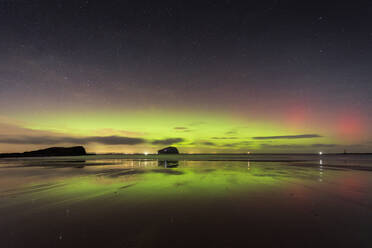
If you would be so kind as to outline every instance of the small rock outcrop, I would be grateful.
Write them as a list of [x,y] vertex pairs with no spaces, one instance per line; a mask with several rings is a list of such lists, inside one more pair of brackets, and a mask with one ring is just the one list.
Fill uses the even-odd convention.
[[171,147],[167,147],[160,150],[158,150],[158,154],[179,154],[179,152],[177,148],[175,147],[173,147],[169,146]]

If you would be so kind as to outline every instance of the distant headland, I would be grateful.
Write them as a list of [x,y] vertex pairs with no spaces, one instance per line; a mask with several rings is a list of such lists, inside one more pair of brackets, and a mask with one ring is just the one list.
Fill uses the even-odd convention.
[[219,156],[226,155],[230,156],[231,155],[248,157],[257,156],[274,156],[279,155],[312,156],[320,156],[324,157],[329,156],[364,155],[372,155],[372,153],[351,153],[344,151],[344,153],[279,153],[239,153],[180,153],[178,149],[172,146],[166,147],[157,151],[157,153],[150,154],[148,153],[107,153],[101,154],[91,153],[87,153],[83,146],[76,146],[72,147],[52,147],[33,151],[29,151],[21,153],[0,153],[0,158],[6,158],[29,157],[43,157],[66,156],[73,156],[96,155],[117,155],[134,156],[148,158],[151,156],[156,159],[160,155],[170,155],[191,156],[208,155]]
[[76,146],[74,147],[53,147],[45,149],[38,150],[20,153],[6,153],[0,154],[0,158],[22,157],[37,157],[58,156],[76,156],[87,155],[85,148],[82,146]]

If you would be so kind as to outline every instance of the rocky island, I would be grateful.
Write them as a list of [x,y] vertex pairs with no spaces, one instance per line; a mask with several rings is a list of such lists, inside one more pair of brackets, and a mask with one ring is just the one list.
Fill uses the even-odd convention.
[[179,152],[177,148],[175,147],[169,146],[171,147],[167,147],[160,150],[158,150],[158,154],[179,154]]

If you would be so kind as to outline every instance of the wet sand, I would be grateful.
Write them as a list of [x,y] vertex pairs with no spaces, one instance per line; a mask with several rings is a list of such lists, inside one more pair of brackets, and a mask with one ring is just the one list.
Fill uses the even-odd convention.
[[372,247],[372,196],[370,192],[372,188],[372,156],[339,156],[335,157],[319,156],[203,156],[125,156],[113,155],[63,158],[0,159],[0,247],[249,247]]

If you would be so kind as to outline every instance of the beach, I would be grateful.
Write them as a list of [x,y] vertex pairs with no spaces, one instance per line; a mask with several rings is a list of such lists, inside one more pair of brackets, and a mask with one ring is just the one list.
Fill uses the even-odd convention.
[[260,155],[98,155],[71,157],[0,159],[0,247],[249,247],[371,247],[372,215],[372,197],[370,193],[372,186],[372,156],[344,155],[323,156],[313,155]]

